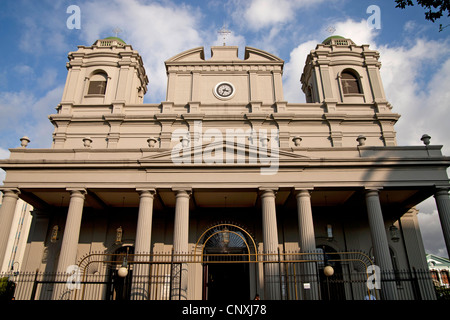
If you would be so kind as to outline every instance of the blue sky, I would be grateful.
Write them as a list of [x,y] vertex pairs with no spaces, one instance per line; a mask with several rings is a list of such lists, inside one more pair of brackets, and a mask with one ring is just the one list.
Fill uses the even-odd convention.
[[[211,0],[176,1],[118,0],[82,1],[25,0],[1,0],[0,5],[0,33],[2,44],[0,55],[0,159],[9,157],[8,149],[19,146],[21,137],[25,135],[31,138],[30,148],[47,148],[51,146],[52,126],[46,116],[54,113],[62,95],[67,72],[65,67],[68,52],[76,50],[78,45],[92,45],[97,39],[112,36],[115,26],[123,30],[119,36],[141,53],[150,82],[145,103],[159,103],[165,99],[166,79],[164,61],[182,51],[203,45],[208,56],[210,46],[223,44],[218,32],[223,26],[232,31],[226,44],[239,46],[241,58],[247,45],[273,53],[285,61],[283,80],[285,99],[289,102],[305,102],[300,89],[299,80],[307,53],[331,34],[337,34],[350,38],[358,44],[367,44],[380,51],[382,66],[381,73],[387,97],[396,112],[402,116],[396,126],[398,145],[421,145],[420,137],[427,132],[432,138],[432,144],[443,145],[443,153],[450,156],[450,128],[448,121],[450,114],[450,27],[439,33],[439,22],[447,26],[450,22],[447,17],[434,24],[424,19],[424,10],[416,6],[402,10],[395,7],[395,0]],[[447,256],[434,200],[430,199],[421,204],[419,218],[427,252]],[[80,7],[81,29],[68,29],[66,23],[71,14],[66,11],[71,4]],[[367,22],[373,14],[366,11],[371,4],[380,8],[380,29],[370,27]],[[4,172],[0,170],[0,184],[4,177]]]

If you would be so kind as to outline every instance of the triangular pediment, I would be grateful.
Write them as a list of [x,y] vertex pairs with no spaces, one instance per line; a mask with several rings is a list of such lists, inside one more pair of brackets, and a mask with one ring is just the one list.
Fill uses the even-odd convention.
[[245,145],[235,142],[220,141],[220,142],[205,143],[200,145],[193,144],[187,147],[178,146],[170,150],[166,150],[143,157],[138,161],[142,163],[155,163],[192,164],[221,165],[259,164],[263,165],[275,161],[282,162],[286,161],[307,160],[311,158],[309,157],[277,148],[273,148],[269,145],[268,147],[255,147],[251,145]]

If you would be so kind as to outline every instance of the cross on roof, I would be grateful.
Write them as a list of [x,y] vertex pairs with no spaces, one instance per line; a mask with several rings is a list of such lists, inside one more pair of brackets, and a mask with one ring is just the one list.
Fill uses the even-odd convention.
[[226,29],[224,25],[221,30],[218,31],[219,34],[223,36],[223,43],[224,47],[226,45],[225,41],[226,41],[227,36],[231,34],[231,31]]
[[119,28],[117,27],[112,30],[115,35],[115,37],[118,37],[118,34],[122,32],[122,31],[124,31]]

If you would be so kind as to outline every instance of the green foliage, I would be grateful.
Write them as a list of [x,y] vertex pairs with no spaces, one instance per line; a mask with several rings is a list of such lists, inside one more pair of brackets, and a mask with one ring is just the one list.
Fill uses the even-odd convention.
[[[417,4],[421,6],[426,10],[425,15],[425,19],[430,21],[434,23],[434,22],[442,17],[446,14],[448,18],[450,15],[450,0],[416,0]],[[403,9],[407,6],[414,6],[413,0],[394,0],[397,4],[396,7]],[[443,27],[441,23],[440,28],[440,32],[447,26]]]
[[14,294],[15,286],[14,282],[8,280],[8,277],[2,277],[4,278],[0,278],[0,301],[3,300],[10,300],[12,299]]
[[450,288],[442,287],[435,287],[436,291],[436,295],[438,300],[450,300]]

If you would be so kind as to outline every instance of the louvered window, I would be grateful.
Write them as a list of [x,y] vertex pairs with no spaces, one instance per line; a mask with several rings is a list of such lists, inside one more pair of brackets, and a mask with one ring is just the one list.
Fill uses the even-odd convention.
[[345,94],[362,94],[358,78],[352,73],[348,71],[344,71],[341,75],[341,81],[344,95]]
[[104,95],[106,91],[107,79],[107,75],[103,73],[97,73],[92,76],[89,83],[88,94]]

